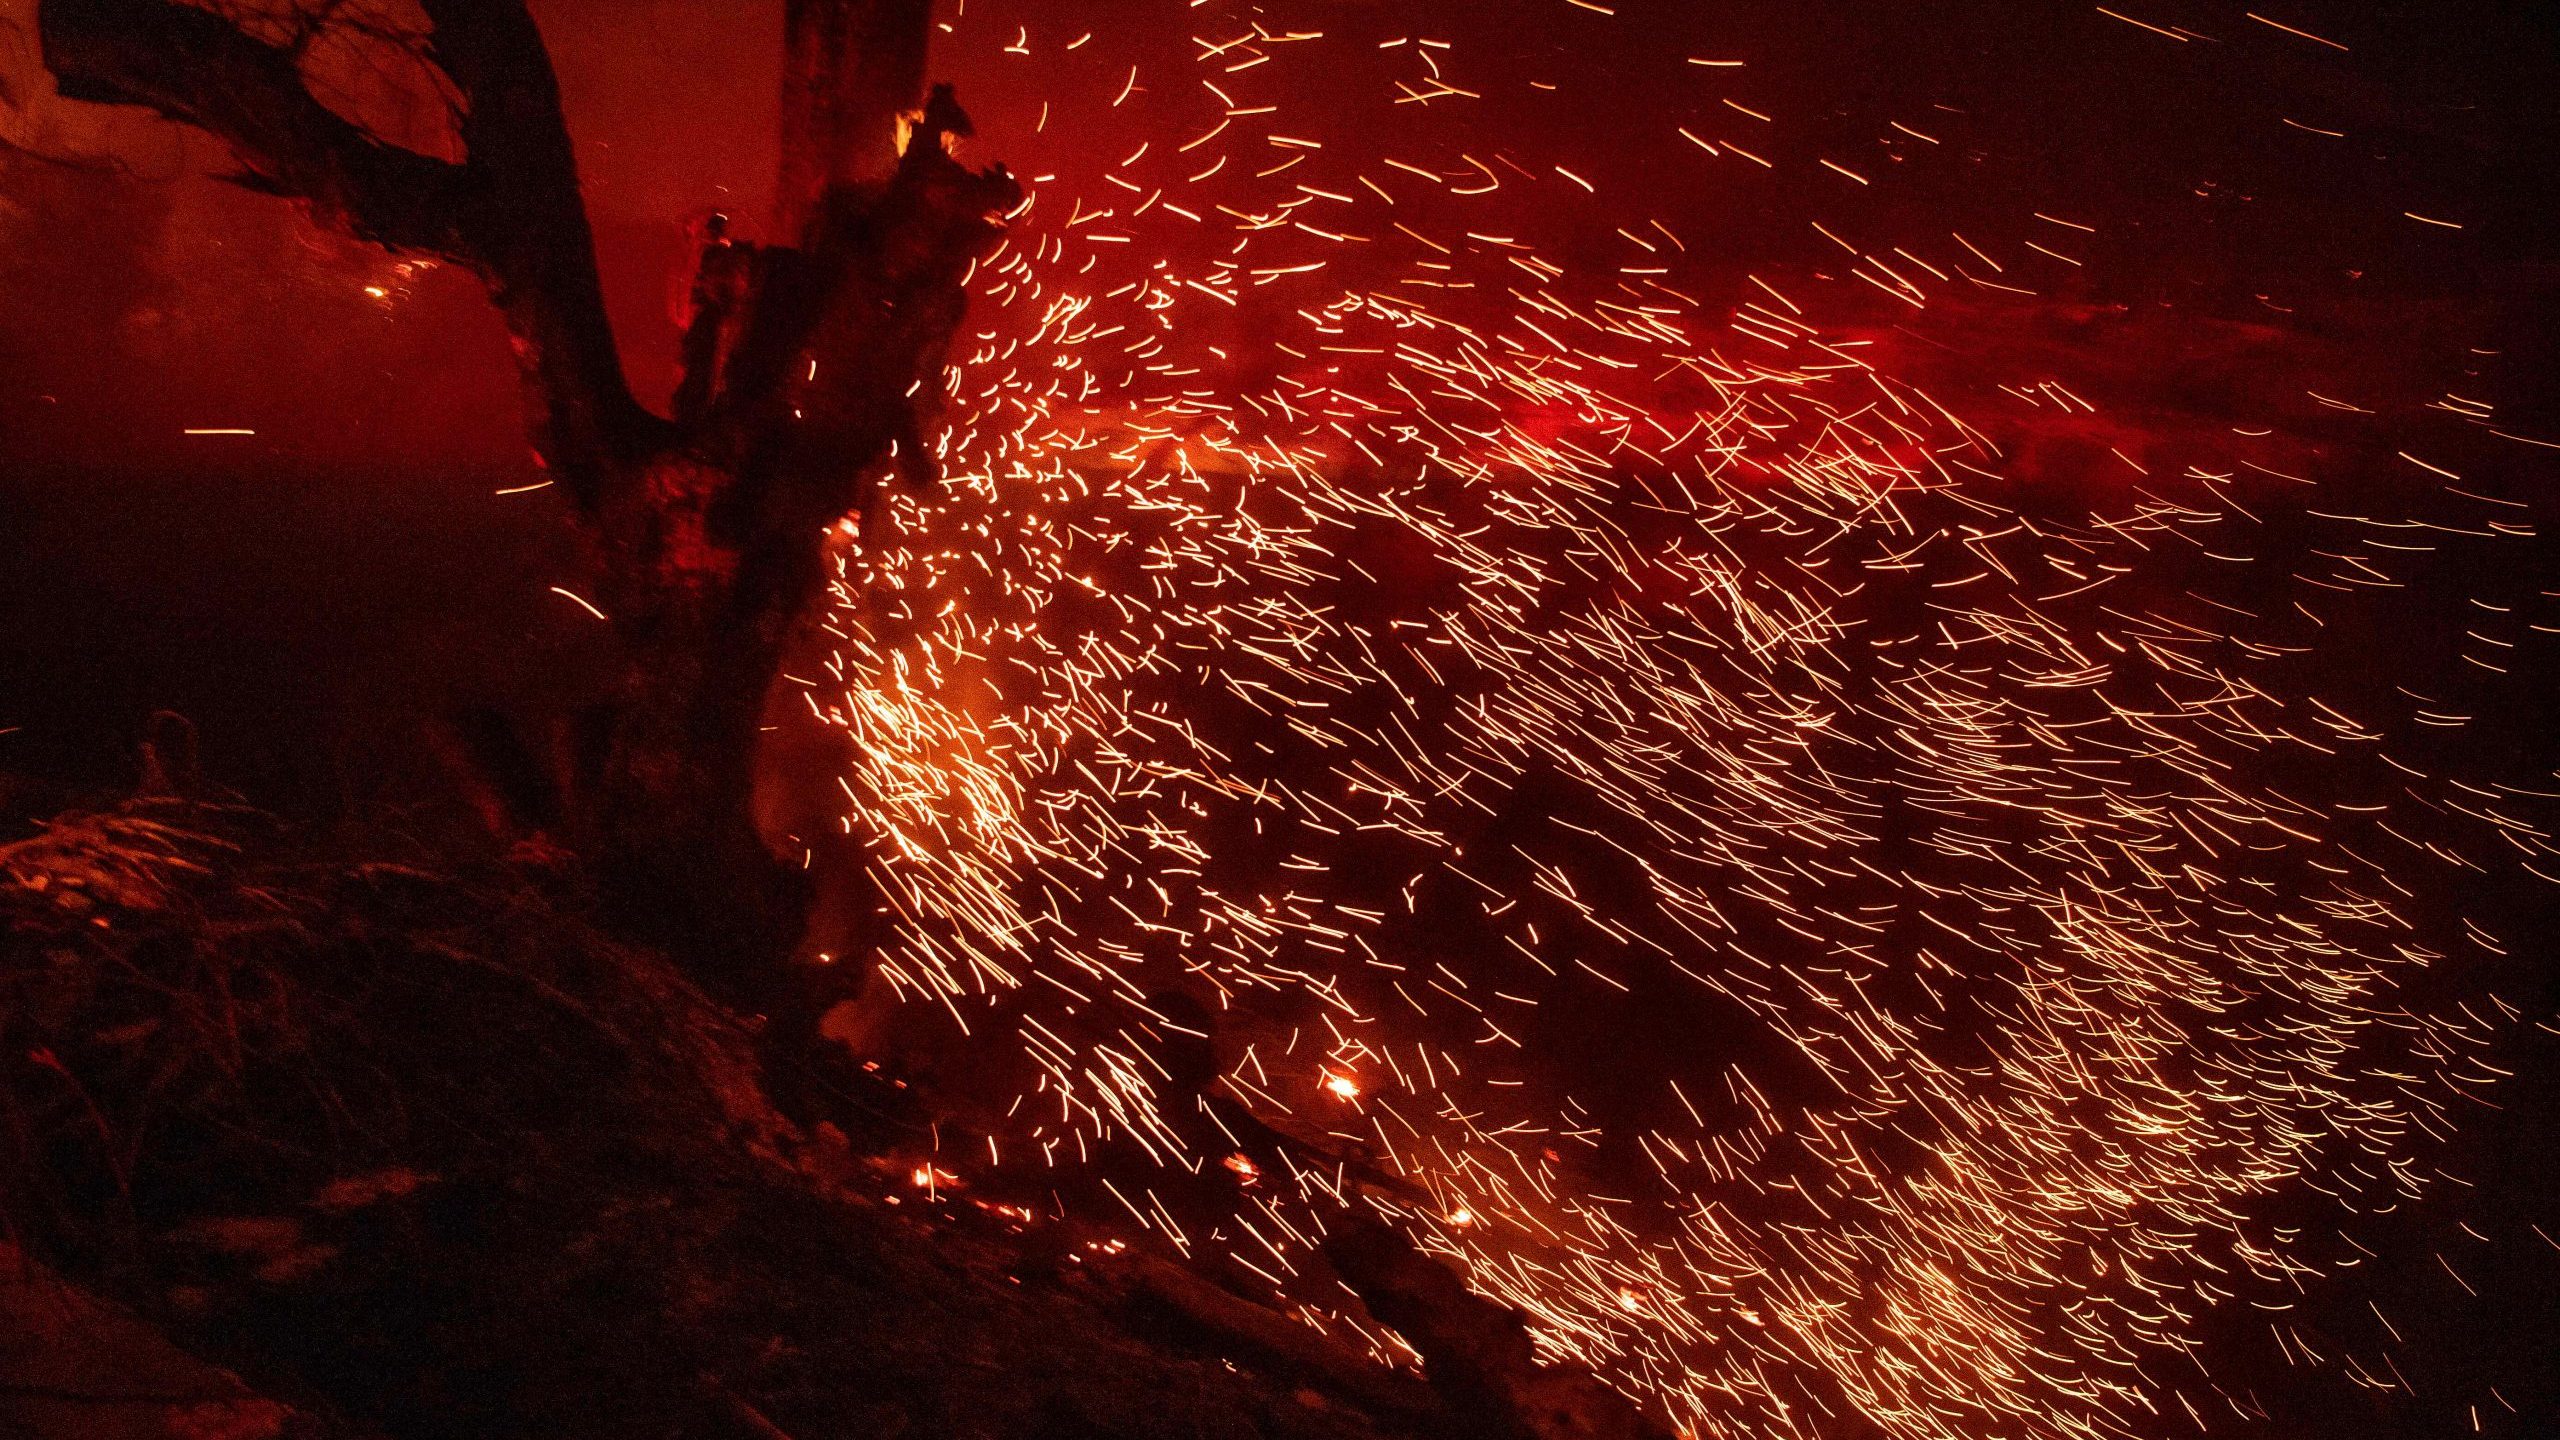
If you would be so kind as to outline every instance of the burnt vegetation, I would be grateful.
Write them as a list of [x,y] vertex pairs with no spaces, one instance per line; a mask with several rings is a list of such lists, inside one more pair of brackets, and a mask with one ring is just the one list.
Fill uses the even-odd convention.
[[[1356,1436],[1381,1432],[1338,1392],[1362,1383],[1408,1425],[1437,1413],[1426,1390],[1316,1341],[1260,1374],[1223,1363],[1222,1349],[1256,1355],[1146,1294],[1104,1255],[964,1203],[886,1202],[909,1185],[883,1152],[926,1120],[886,1081],[842,1106],[853,1132],[787,1120],[768,1100],[753,1026],[690,983],[661,953],[617,940],[561,888],[561,875],[399,825],[313,833],[220,798],[152,793],[64,813],[0,850],[0,1036],[6,1043],[0,1146],[14,1278],[36,1257],[250,1383],[238,1397],[139,1387],[131,1342],[102,1342],[68,1319],[14,1334],[0,1412],[42,1434],[161,1433],[445,1436],[1200,1435]],[[74,1316],[73,1300],[48,1294],[34,1314]],[[62,1384],[68,1350],[97,1378]]]

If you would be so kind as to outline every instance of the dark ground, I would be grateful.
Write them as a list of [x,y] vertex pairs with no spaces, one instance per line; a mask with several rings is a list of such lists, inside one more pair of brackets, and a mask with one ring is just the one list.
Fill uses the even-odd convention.
[[[924,1122],[891,1084],[853,1077],[833,1108],[856,1132],[801,1129],[772,1108],[752,1026],[705,998],[660,957],[620,946],[588,927],[551,872],[470,852],[415,813],[395,827],[310,833],[235,806],[158,796],[64,817],[39,836],[0,847],[0,1187],[8,1229],[0,1306],[0,1430],[52,1440],[106,1433],[272,1440],[279,1435],[486,1437],[1257,1436],[1342,1440],[1388,1433],[1298,1366],[1236,1367],[1214,1335],[1145,1300],[1122,1261],[1073,1230],[917,1189],[896,1162],[871,1160]],[[215,1388],[148,1356],[149,1340],[71,1321],[95,1302],[52,1297],[17,1268],[30,1253],[286,1406],[149,1398]]]

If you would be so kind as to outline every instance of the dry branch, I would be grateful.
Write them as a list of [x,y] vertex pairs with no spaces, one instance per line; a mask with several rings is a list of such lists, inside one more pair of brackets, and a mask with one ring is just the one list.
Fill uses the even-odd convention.
[[168,0],[46,0],[38,16],[44,59],[67,99],[143,106],[222,141],[252,187],[305,201],[320,222],[363,240],[464,264],[481,277],[507,323],[523,376],[535,452],[584,504],[594,504],[610,469],[639,455],[654,437],[650,419],[630,395],[606,317],[591,236],[549,57],[521,0],[429,0],[430,52],[462,98],[463,163],[454,164],[387,144],[322,104],[305,81],[297,49],[261,41],[210,10]]
[[47,0],[38,15],[43,57],[65,98],[96,103],[144,106],[224,142],[255,187],[307,201],[321,221],[376,244],[461,261],[468,258],[458,226],[463,168],[382,143],[316,100],[304,83],[294,51],[257,40],[209,10],[165,0]]
[[1407,1237],[1382,1222],[1347,1219],[1321,1247],[1323,1254],[1376,1318],[1394,1329],[1424,1357],[1426,1377],[1469,1433],[1507,1440],[1669,1440],[1669,1431],[1643,1415],[1633,1403],[1578,1365],[1539,1363],[1525,1319],[1516,1311],[1470,1291],[1455,1271],[1423,1254]]

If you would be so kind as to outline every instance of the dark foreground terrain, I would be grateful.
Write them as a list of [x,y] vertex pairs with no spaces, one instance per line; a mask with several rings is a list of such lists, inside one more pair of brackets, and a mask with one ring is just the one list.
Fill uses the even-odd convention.
[[[1168,1265],[1032,1213],[920,1189],[889,1154],[930,1125],[894,1083],[863,1075],[770,1074],[755,1022],[711,1000],[663,957],[615,943],[589,924],[557,856],[489,853],[426,815],[319,833],[189,789],[180,727],[165,727],[141,793],[19,827],[0,849],[0,1182],[8,1249],[0,1290],[0,1431],[11,1435],[257,1437],[1353,1436],[1461,1433],[1432,1389]],[[1616,1434],[1565,1405],[1541,1434]],[[845,1122],[793,1120],[770,1097],[779,1088]]]

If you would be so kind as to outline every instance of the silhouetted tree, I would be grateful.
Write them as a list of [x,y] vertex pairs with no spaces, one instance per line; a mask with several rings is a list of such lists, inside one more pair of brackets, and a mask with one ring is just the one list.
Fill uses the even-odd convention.
[[993,247],[1022,193],[1002,168],[975,173],[951,158],[949,138],[967,127],[946,89],[924,94],[929,0],[787,0],[777,244],[752,256],[717,345],[691,345],[681,418],[656,416],[633,398],[606,315],[591,234],[550,58],[523,0],[419,0],[423,33],[367,21],[361,37],[423,63],[451,113],[447,144],[407,148],[315,80],[314,40],[356,13],[338,0],[211,5],[159,0],[43,0],[37,21],[44,62],[69,100],[143,106],[222,141],[240,166],[237,183],[301,202],[314,221],[396,251],[436,257],[479,275],[512,336],[535,454],[561,487],[596,559],[596,598],[622,642],[621,685],[582,723],[576,762],[545,817],[591,860],[618,915],[697,952],[780,957],[804,905],[794,876],[759,842],[747,807],[759,714],[787,637],[824,587],[826,530],[856,504],[869,473],[892,455],[911,482],[933,478],[926,435],[970,267]]

